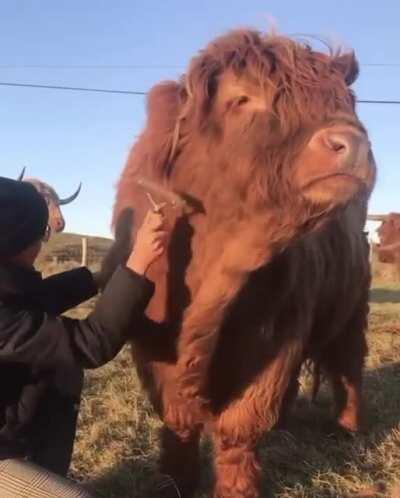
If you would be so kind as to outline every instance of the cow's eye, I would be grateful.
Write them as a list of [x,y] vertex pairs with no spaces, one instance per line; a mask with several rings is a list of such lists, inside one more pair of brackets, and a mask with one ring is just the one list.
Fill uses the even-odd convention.
[[235,110],[245,105],[250,102],[250,98],[246,95],[239,95],[241,96],[234,97],[227,101],[226,106],[227,110]]
[[235,101],[236,105],[240,106],[245,104],[249,102],[249,97],[245,95],[243,95],[238,97],[237,97]]

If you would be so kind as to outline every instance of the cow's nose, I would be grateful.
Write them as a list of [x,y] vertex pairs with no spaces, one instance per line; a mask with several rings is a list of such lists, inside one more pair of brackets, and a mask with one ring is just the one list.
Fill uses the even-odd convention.
[[65,227],[65,223],[64,220],[59,219],[55,221],[56,228],[55,232],[61,232],[63,231]]
[[349,126],[339,126],[319,131],[313,136],[311,145],[321,150],[321,152],[327,153],[337,158],[342,167],[350,168],[358,166],[367,160],[370,148],[370,145],[367,136],[361,131],[356,128]]
[[343,134],[328,132],[324,138],[324,145],[334,152],[340,154],[345,154],[349,152],[351,147],[353,146],[352,142],[352,138],[350,136]]

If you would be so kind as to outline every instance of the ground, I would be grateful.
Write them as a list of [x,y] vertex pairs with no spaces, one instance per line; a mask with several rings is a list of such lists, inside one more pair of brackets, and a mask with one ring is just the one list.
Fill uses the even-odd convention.
[[[315,405],[309,401],[309,385],[307,377],[303,377],[301,395],[295,407],[290,425],[286,431],[273,431],[259,444],[264,472],[264,496],[270,498],[301,498],[400,497],[400,491],[396,491],[396,483],[400,477],[400,279],[397,285],[378,278],[374,280],[371,292],[371,309],[368,334],[369,350],[365,382],[368,432],[353,438],[337,433],[330,424],[330,393],[324,386]],[[156,468],[159,422],[142,392],[132,364],[128,348],[125,348],[117,359],[99,370],[87,372],[71,475],[97,491],[101,498],[138,498],[154,496],[157,479]],[[204,440],[203,451],[204,473],[198,496],[205,496],[211,482],[210,445]],[[87,303],[72,314],[82,317],[89,312],[93,303]],[[57,265],[53,261],[51,271],[77,263]],[[42,267],[51,264],[42,260]]]

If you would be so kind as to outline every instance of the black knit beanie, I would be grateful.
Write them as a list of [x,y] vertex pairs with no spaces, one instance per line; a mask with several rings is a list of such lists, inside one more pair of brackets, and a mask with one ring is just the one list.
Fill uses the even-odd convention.
[[0,258],[7,258],[18,254],[35,242],[41,239],[45,234],[48,222],[48,209],[47,204],[42,195],[40,195],[33,185],[26,182],[13,180],[6,178],[0,177]]

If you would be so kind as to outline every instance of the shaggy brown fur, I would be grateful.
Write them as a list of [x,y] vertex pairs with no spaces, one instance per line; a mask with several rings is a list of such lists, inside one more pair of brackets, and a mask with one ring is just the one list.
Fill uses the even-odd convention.
[[395,263],[400,266],[400,213],[390,213],[382,218],[382,222],[377,231],[379,238],[379,243],[376,247],[378,255],[379,261],[383,263]]
[[368,249],[362,229],[365,221],[367,200],[374,182],[375,169],[371,152],[345,162],[327,137],[332,130],[366,143],[366,133],[354,112],[354,96],[348,87],[357,76],[357,64],[352,54],[323,54],[282,36],[265,36],[255,31],[239,30],[215,40],[193,60],[182,81],[158,84],[148,95],[148,124],[131,152],[119,184],[114,214],[117,241],[104,266],[109,270],[126,256],[135,229],[149,207],[144,192],[134,183],[140,174],[183,194],[194,209],[190,216],[178,219],[167,210],[167,219],[173,228],[168,253],[152,267],[150,276],[157,284],[157,292],[146,313],[167,327],[163,345],[149,340],[135,344],[135,355],[141,379],[166,426],[163,432],[161,470],[175,479],[183,495],[193,490],[198,472],[198,439],[203,428],[209,432],[215,444],[216,484],[214,494],[219,497],[257,497],[260,473],[255,450],[257,439],[277,422],[279,415],[287,411],[297,392],[297,377],[302,361],[311,357],[332,379],[339,423],[352,431],[360,425],[362,365],[366,351],[365,334],[369,278]]

